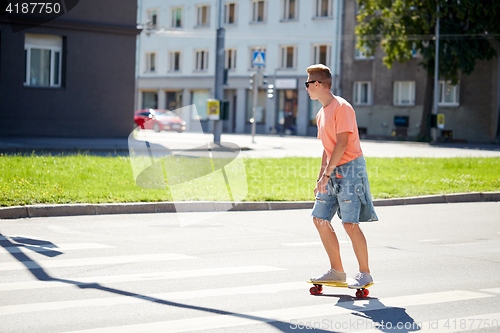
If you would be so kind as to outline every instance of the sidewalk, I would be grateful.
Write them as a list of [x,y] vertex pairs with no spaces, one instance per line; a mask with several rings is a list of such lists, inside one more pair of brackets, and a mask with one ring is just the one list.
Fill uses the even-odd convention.
[[[38,153],[45,152],[55,154],[63,153],[70,154],[81,152],[102,155],[128,155],[128,138],[56,138],[34,137],[0,137],[0,153],[30,153],[34,151]],[[500,145],[478,144],[464,144],[452,143],[434,144],[414,142],[392,141],[360,140],[365,157],[500,157]],[[255,158],[262,157],[321,157],[322,149],[321,141],[313,137],[286,136],[272,135],[256,135],[253,144],[251,135],[245,134],[223,134],[220,141],[236,144],[242,149],[241,153],[243,157]],[[213,135],[209,134],[164,132],[158,133],[151,131],[140,131],[135,141],[148,141],[162,146],[173,152],[202,146],[208,142],[213,142]]]
[[[197,212],[226,211],[224,203],[212,202],[153,202],[151,203],[79,204],[18,206],[4,208],[0,208],[0,219],[34,217],[77,215],[145,213],[166,212],[174,212],[180,208],[184,212]],[[66,138],[8,137],[10,138],[0,138],[0,152],[12,154],[19,153],[31,153],[72,154],[80,152],[101,155],[129,155],[129,139]],[[433,145],[426,143],[362,140],[361,144],[365,156],[370,157],[500,157],[500,145],[463,144],[449,144]],[[256,135],[253,143],[251,135],[241,134],[223,134],[220,141],[239,145],[243,157],[252,158],[263,157],[267,158],[288,157],[321,157],[322,149],[321,141],[315,138],[307,137],[267,135]],[[160,145],[167,154],[198,148],[203,149],[203,145],[213,140],[213,136],[193,133],[155,133],[151,131],[140,131],[135,139],[130,139],[136,144],[146,140],[151,144]],[[482,193],[476,192],[406,198],[384,199],[373,200],[376,206],[464,202],[500,201],[500,192],[492,192]],[[243,202],[231,209],[236,211],[293,209],[311,209],[314,203],[310,202]]]
[[[11,219],[33,217],[69,216],[82,215],[123,214],[148,213],[174,213],[178,210],[184,213],[191,212],[218,212],[227,211],[227,203],[223,202],[151,202],[149,203],[116,203],[94,204],[59,204],[4,207],[0,208],[0,219]],[[491,202],[500,201],[500,192],[474,192],[472,193],[461,193],[404,198],[384,199],[376,199],[373,201],[375,206],[388,206],[445,203],[486,202]],[[311,209],[314,204],[313,200],[303,202],[241,202],[228,211],[286,210],[295,209]]]

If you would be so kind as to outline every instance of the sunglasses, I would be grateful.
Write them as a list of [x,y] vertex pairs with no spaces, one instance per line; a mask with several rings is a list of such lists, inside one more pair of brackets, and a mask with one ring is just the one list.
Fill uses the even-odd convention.
[[311,81],[305,82],[306,89],[307,88],[309,88],[309,84],[312,83],[318,82],[319,83],[323,83],[320,81],[314,80],[316,81]]

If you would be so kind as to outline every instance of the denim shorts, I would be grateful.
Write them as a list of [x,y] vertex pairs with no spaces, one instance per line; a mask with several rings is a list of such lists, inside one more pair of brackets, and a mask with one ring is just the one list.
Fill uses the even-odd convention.
[[359,219],[361,206],[361,201],[357,193],[356,193],[354,185],[348,180],[344,178],[333,178],[327,183],[326,187],[327,193],[317,193],[314,206],[311,215],[319,219],[331,221],[337,211],[339,212],[339,217],[342,221],[342,223],[359,223]]

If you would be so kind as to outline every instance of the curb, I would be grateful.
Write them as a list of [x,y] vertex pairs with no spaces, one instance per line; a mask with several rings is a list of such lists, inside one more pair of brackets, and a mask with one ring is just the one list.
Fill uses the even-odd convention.
[[[71,216],[84,215],[126,214],[147,213],[204,212],[227,211],[254,211],[300,209],[312,209],[314,201],[307,201],[297,202],[293,201],[253,202],[242,202],[235,205],[230,202],[216,202],[198,201],[196,202],[157,202],[133,203],[76,204],[61,204],[17,206],[0,208],[0,219],[12,219],[38,217]],[[379,199],[373,200],[374,206],[388,206],[426,204],[480,202],[500,202],[500,192],[474,192],[472,193],[464,193],[388,199]]]

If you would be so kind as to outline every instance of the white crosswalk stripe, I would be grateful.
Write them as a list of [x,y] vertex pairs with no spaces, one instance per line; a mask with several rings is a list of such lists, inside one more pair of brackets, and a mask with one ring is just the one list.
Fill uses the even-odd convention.
[[17,261],[8,262],[4,263],[0,263],[0,271],[18,270],[27,269],[35,269],[40,267],[47,268],[74,267],[94,265],[99,265],[122,264],[128,263],[149,262],[169,260],[177,260],[196,259],[195,257],[172,253],[162,254],[135,255],[125,256],[98,257],[92,258],[64,259],[51,260],[25,261],[21,262]]
[[480,291],[484,292],[488,292],[493,293],[500,294],[500,287],[496,288],[482,289]]
[[150,301],[165,300],[167,301],[193,299],[218,296],[229,296],[264,293],[265,294],[281,292],[288,290],[298,290],[304,288],[304,281],[296,282],[250,286],[241,286],[230,288],[217,288],[202,290],[194,290],[146,295],[134,295],[131,297],[122,297],[118,296],[106,298],[88,299],[82,300],[25,304],[8,306],[0,306],[0,316],[37,311],[48,311],[61,310],[71,308],[79,308],[101,306],[110,306],[139,303],[145,300]]
[[336,306],[332,304],[279,309],[271,310],[220,316],[211,316],[144,324],[75,331],[72,333],[88,333],[101,332],[105,333],[118,332],[183,332],[233,327],[252,324],[279,321],[289,321],[293,319],[334,315],[347,314],[360,309],[361,306],[364,312],[374,310],[386,309],[388,307],[403,307],[461,301],[491,297],[493,296],[477,292],[461,291],[454,291],[415,295],[409,295],[384,299],[381,302],[371,303],[367,300],[363,305],[359,302],[341,307]]
[[78,282],[73,285],[55,280],[53,281],[37,281],[15,282],[0,284],[0,291],[7,291],[51,288],[72,287],[75,285],[83,285],[91,283],[97,283],[101,284],[112,283],[161,280],[172,279],[183,279],[193,277],[201,277],[216,276],[236,274],[255,273],[282,271],[282,268],[267,266],[244,266],[240,267],[227,267],[203,269],[179,271],[130,274],[117,275],[113,276],[106,276],[86,277],[78,278]]
[[92,243],[76,243],[74,244],[60,244],[56,246],[30,245],[23,245],[4,247],[0,247],[0,254],[8,254],[23,253],[36,252],[40,253],[57,251],[59,252],[76,250],[80,250],[101,249],[114,248],[111,246],[102,244]]

